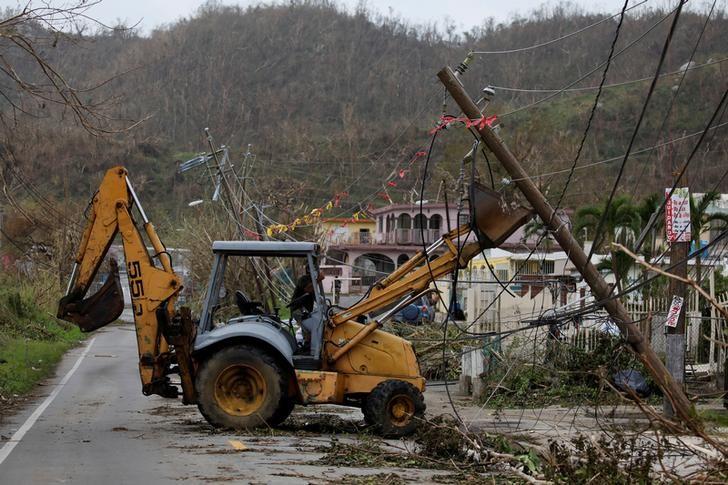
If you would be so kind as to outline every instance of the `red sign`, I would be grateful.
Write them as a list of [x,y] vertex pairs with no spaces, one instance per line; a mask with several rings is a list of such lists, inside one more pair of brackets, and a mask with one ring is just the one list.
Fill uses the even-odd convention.
[[669,188],[665,190],[665,197],[668,197],[665,207],[665,222],[667,238],[669,242],[689,242],[691,238],[690,207],[689,188],[675,188],[671,197]]

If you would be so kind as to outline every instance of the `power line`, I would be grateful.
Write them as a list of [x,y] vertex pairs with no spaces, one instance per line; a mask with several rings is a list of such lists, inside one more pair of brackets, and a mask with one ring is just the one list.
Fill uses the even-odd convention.
[[[722,96],[722,97],[707,124],[706,129],[702,132],[700,137],[675,179],[674,183],[669,193],[668,193],[658,209],[655,216],[652,221],[643,231],[646,233],[653,227],[665,207],[666,203],[671,197],[685,172],[689,166],[702,143],[711,125],[717,117],[728,96],[728,89],[727,87]],[[635,248],[635,252],[640,250],[643,240],[637,242]]]
[[[549,100],[564,92],[568,89],[577,84],[591,75],[596,72],[605,65],[605,63],[601,63],[591,70],[552,94],[534,102],[499,115],[501,118],[512,115],[521,111],[531,108]],[[678,9],[674,9],[651,26],[637,38],[616,53],[612,58],[616,58],[635,45],[671,16]]]
[[[706,130],[701,130],[692,133],[668,140],[658,144],[632,151],[630,155],[632,157],[653,151],[663,147],[690,139],[703,134]],[[585,163],[574,168],[576,170],[581,170],[623,159],[624,154],[617,156]],[[532,179],[562,174],[570,171],[570,168],[557,170],[543,173],[530,177]],[[315,201],[325,201],[325,197],[296,196],[296,199],[301,199]],[[728,125],[727,121],[708,128],[708,131],[715,131]],[[515,178],[510,179],[511,183],[522,179]],[[271,220],[272,223],[278,223],[272,220]],[[556,161],[551,162],[556,164]]]
[[[578,150],[573,161],[568,177],[555,208],[553,213],[555,216],[572,180],[572,176],[580,155],[587,136],[590,129],[602,90],[599,89],[594,101],[590,115]],[[614,51],[624,19],[624,14],[627,10],[628,0],[625,0],[620,16],[620,20],[611,43],[609,54],[607,60],[601,64],[605,66],[600,84],[601,87],[605,82],[608,70],[614,57]],[[515,279],[531,258],[540,245],[549,235],[548,231],[544,231],[539,237],[536,243],[525,259],[519,266],[510,279],[508,286]],[[462,332],[471,333],[467,330],[474,325],[502,295],[507,286],[501,285],[502,288],[496,297],[479,314],[465,330],[458,327]],[[456,285],[454,285],[452,292],[456,292]]]
[[[682,73],[676,90],[675,90],[657,133],[656,143],[659,139],[661,134],[667,123],[675,102],[677,99],[687,74],[688,69],[684,69]],[[689,59],[686,64],[689,68],[705,32],[717,2],[717,0],[714,0],[710,10],[707,16],[693,48]],[[637,188],[647,169],[647,163],[645,163],[639,177],[635,183],[634,192],[636,192]]]
[[[665,146],[679,142],[701,135],[707,131],[705,129],[700,131],[686,135],[649,147],[633,151],[630,156],[634,156],[649,152]],[[575,168],[576,170],[580,170],[598,165],[604,164],[622,159],[624,154],[584,164]],[[568,172],[571,169],[563,169],[544,173],[543,173],[531,178],[551,176]],[[725,126],[728,125],[728,121],[706,129],[709,131],[713,131]],[[512,182],[522,179],[511,179]]]
[[551,45],[579,34],[590,29],[610,20],[618,16],[623,16],[625,12],[636,8],[648,2],[644,0],[636,4],[615,14],[611,15],[578,30],[551,40],[537,44],[525,47],[498,51],[472,51],[472,54],[479,55],[491,55],[510,54],[532,50]]
[[565,195],[568,187],[571,183],[572,177],[586,141],[595,115],[607,76],[612,61],[615,48],[623,22],[629,0],[625,0],[610,48],[605,67],[587,122],[585,129],[582,136],[575,156],[570,169],[568,176],[552,214],[552,218],[556,215],[556,211],[558,211]]
[[[599,89],[599,86],[591,86],[576,88],[561,89],[519,88],[492,85],[491,87],[497,90],[512,92],[537,93],[554,93],[579,92],[595,90]],[[718,64],[728,61],[728,58],[724,58],[693,66],[686,67],[685,69],[680,69],[667,73],[660,74],[660,78],[667,77],[678,74],[684,74],[688,71],[696,70]],[[618,87],[643,82],[652,79],[652,76],[604,85],[603,89]]]
[[661,69],[678,23],[683,6],[687,0],[680,0],[677,8],[669,31],[664,43],[663,47],[652,82],[649,89],[640,114],[634,129],[621,165],[603,212],[596,229],[594,237],[594,243],[590,249],[587,259],[587,263],[591,260],[594,250],[600,242],[601,233],[614,197],[625,169],[630,153],[635,141],[656,86],[659,75]]

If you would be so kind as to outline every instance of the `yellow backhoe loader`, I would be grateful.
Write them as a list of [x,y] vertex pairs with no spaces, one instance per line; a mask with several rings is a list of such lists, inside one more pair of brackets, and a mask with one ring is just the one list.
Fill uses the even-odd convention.
[[[92,201],[92,210],[82,237],[66,294],[59,302],[58,317],[75,323],[85,332],[96,330],[120,317],[124,304],[117,262],[111,259],[109,277],[97,293],[85,298],[89,288],[117,234],[121,235],[137,336],[142,393],[175,399],[180,388],[184,404],[197,404],[203,416],[214,426],[236,428],[275,426],[287,418],[294,406],[322,403],[360,406],[367,421],[383,436],[402,436],[412,432],[425,409],[422,393],[426,387],[411,343],[380,329],[382,323],[411,302],[428,293],[432,280],[463,267],[484,248],[496,247],[532,216],[529,210],[504,204],[499,195],[476,183],[470,184],[470,223],[449,232],[372,286],[360,301],[347,309],[334,307],[326,300],[319,276],[319,246],[309,242],[255,241],[215,241],[212,246],[214,260],[202,312],[197,320],[186,307],[176,308],[183,281],[173,269],[171,257],[145,214],[123,167],[109,169]],[[225,271],[238,258],[302,258],[312,283],[313,308],[298,317],[309,338],[309,345],[301,347],[285,322],[239,291],[235,292],[236,313],[228,318],[221,310],[221,300],[230,296],[230,288],[224,288]],[[135,205],[141,219],[141,228],[154,251],[151,255],[131,211]],[[169,376],[179,374],[179,384],[173,384]]]

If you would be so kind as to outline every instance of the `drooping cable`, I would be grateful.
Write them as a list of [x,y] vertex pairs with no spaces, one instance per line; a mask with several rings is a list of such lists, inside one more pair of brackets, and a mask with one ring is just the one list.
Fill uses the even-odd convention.
[[[714,0],[710,10],[707,16],[686,64],[679,81],[677,87],[674,91],[669,104],[659,128],[657,132],[655,143],[657,143],[669,119],[673,107],[683,85],[687,74],[691,67],[692,62],[708,25],[718,0]],[[644,164],[641,172],[634,184],[633,193],[637,193],[638,186],[646,171],[651,157],[648,157]]]
[[[499,115],[501,118],[509,116],[514,114],[534,107],[550,100],[569,89],[593,74],[603,67],[606,63],[601,63],[586,73],[575,80],[569,83],[565,86],[549,95],[534,102],[517,108],[505,113]],[[634,40],[614,54],[614,58],[620,56],[629,49],[641,41],[655,29],[670,17],[678,9],[674,9],[661,18]]]
[[560,194],[551,217],[553,218],[559,209],[568,188],[570,184],[577,164],[588,136],[594,118],[597,110],[604,86],[606,82],[608,72],[611,65],[615,49],[623,23],[629,0],[625,0],[610,48],[606,63],[598,89],[583,133],[564,186]]
[[613,185],[605,207],[594,234],[593,243],[587,258],[587,264],[589,263],[593,255],[595,249],[601,242],[601,233],[614,197],[616,193],[627,163],[628,159],[646,113],[657,83],[661,69],[672,41],[673,36],[677,26],[683,6],[687,0],[679,0],[679,4],[675,12],[671,26],[667,36],[665,40],[655,73],[639,116],[631,137],[617,176]]
[[612,19],[618,16],[623,16],[625,12],[636,8],[647,2],[647,0],[643,0],[627,9],[602,19],[596,22],[586,26],[578,30],[548,41],[520,48],[511,49],[496,51],[470,51],[475,55],[493,55],[510,54],[522,52],[545,47],[569,38],[577,35]]
[[[678,173],[672,186],[669,192],[665,197],[657,211],[655,216],[652,221],[643,231],[648,232],[655,224],[664,210],[667,202],[672,196],[683,176],[703,142],[711,126],[718,116],[722,109],[723,105],[728,97],[728,86],[724,91],[724,92],[718,104],[706,126],[685,162]],[[638,242],[633,250],[639,251],[644,240]]]

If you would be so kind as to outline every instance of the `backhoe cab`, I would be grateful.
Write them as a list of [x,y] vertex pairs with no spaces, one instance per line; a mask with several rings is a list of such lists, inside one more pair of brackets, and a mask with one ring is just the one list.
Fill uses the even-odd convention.
[[[361,407],[366,421],[384,436],[402,436],[412,432],[425,410],[423,395],[425,385],[413,347],[408,341],[379,329],[382,324],[406,306],[428,294],[432,280],[463,267],[485,247],[495,247],[531,216],[529,210],[504,204],[500,195],[474,182],[471,188],[471,224],[466,224],[446,234],[371,287],[365,297],[350,308],[331,307],[326,299],[319,279],[319,247],[311,242],[249,241],[215,241],[212,247],[214,260],[200,319],[194,321],[188,308],[177,309],[175,303],[183,284],[172,268],[171,259],[137,200],[125,169],[117,167],[108,171],[93,201],[93,212],[83,235],[66,296],[60,300],[58,317],[77,323],[84,332],[98,329],[119,317],[123,305],[116,262],[112,260],[109,277],[98,294],[85,298],[90,284],[117,233],[122,236],[139,349],[139,365],[143,393],[176,398],[180,386],[184,404],[197,404],[204,417],[214,426],[236,428],[275,426],[287,418],[294,406],[327,403]],[[291,317],[280,318],[278,311],[269,312],[242,292],[240,262],[249,258],[291,259],[303,280],[298,297],[281,303],[291,305]],[[130,210],[135,204],[141,215],[143,229],[155,253],[150,255]],[[273,280],[293,283],[294,273],[281,266]],[[296,342],[294,325],[304,329],[305,343]],[[179,375],[179,383],[173,383],[168,376]],[[475,233],[477,241],[469,241],[469,233]]]

